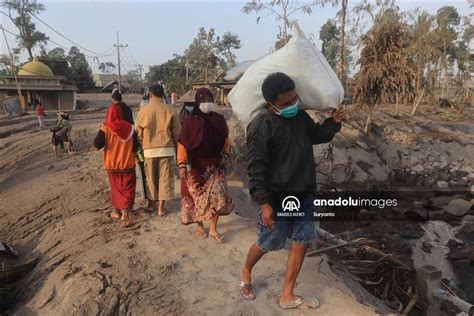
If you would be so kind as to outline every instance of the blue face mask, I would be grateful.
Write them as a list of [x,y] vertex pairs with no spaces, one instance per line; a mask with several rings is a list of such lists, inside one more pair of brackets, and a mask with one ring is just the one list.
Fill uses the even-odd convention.
[[192,112],[193,108],[193,106],[185,106],[185,107],[188,112]]
[[277,110],[276,114],[281,116],[285,118],[289,118],[294,117],[298,114],[299,108],[299,101],[296,102],[296,103],[281,110],[279,110],[274,106],[271,104],[270,104],[273,108]]

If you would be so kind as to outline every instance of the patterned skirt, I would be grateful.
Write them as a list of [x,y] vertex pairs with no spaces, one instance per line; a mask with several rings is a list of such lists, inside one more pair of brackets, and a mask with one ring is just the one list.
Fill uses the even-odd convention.
[[201,174],[195,169],[191,169],[188,173],[187,177],[181,181],[181,192],[182,196],[181,203],[181,220],[182,224],[186,225],[194,223],[208,221],[217,214],[221,216],[230,214],[235,207],[229,195],[226,180],[226,171],[224,167],[218,167],[212,164],[207,167],[205,172]]

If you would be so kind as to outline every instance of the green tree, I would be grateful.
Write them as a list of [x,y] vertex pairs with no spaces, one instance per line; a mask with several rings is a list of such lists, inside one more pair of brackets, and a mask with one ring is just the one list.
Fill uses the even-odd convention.
[[71,73],[71,70],[68,63],[67,57],[63,48],[58,48],[51,49],[48,53],[44,52],[42,54],[39,58],[39,60],[49,66],[52,71],[54,75],[70,77]]
[[109,74],[113,72],[116,68],[116,65],[114,63],[110,62],[102,62],[98,67],[99,70],[101,70],[101,72],[105,74]]
[[436,47],[436,39],[433,31],[435,23],[434,17],[424,11],[416,10],[408,13],[408,17],[411,21],[410,25],[412,36],[412,40],[407,51],[409,61],[415,74],[414,87],[414,101],[412,109],[412,115],[414,114],[425,96],[432,93],[436,82],[437,73],[438,51]]
[[19,58],[20,52],[21,52],[19,48],[13,48],[11,51],[11,55],[7,54],[1,54],[0,57],[0,66],[2,67],[3,71],[4,74],[13,75],[14,71],[16,74],[18,70],[16,65],[20,64],[19,63]]
[[339,33],[336,24],[333,20],[328,20],[321,28],[319,33],[319,37],[322,42],[321,51],[332,68],[333,68],[335,71],[338,63],[338,55]]
[[437,10],[435,18],[437,25],[434,31],[438,51],[440,56],[439,69],[439,76],[442,89],[442,93],[441,98],[444,98],[448,74],[448,57],[451,62],[455,61],[456,41],[458,34],[457,28],[460,24],[460,17],[455,7],[449,6],[445,6]]
[[139,70],[135,69],[136,70],[131,70],[126,73],[127,82],[131,85],[130,86],[133,91],[141,91],[141,90],[143,87],[143,81],[141,77],[140,78],[140,74]]
[[[180,94],[185,93],[190,87],[189,82],[213,82],[220,81],[224,76],[227,70],[235,65],[235,50],[241,48],[241,42],[238,36],[229,32],[225,32],[222,37],[216,36],[214,28],[212,28],[207,32],[202,26],[193,41],[185,51],[183,55],[174,54],[173,58],[160,65],[151,66],[145,80],[149,83],[163,81],[167,94],[174,91]],[[188,82],[186,79],[186,59],[188,62]]]
[[215,35],[215,29],[211,28],[208,32],[201,26],[198,33],[184,53],[187,57],[190,77],[194,81],[215,82],[221,79],[229,68],[235,65],[235,59],[234,50],[241,48],[240,40],[237,35],[229,33],[225,33],[222,39]]
[[348,74],[349,66],[350,62],[352,62],[352,58],[349,48],[345,47],[344,55],[341,57],[340,50],[340,33],[335,21],[330,19],[322,26],[319,33],[319,37],[322,42],[321,50],[323,54],[332,68],[336,73],[340,68],[340,60],[344,58],[344,65],[342,68],[344,72],[344,77]]
[[242,47],[241,42],[238,35],[234,34],[230,32],[225,32],[222,37],[223,38],[218,38],[217,43],[217,50],[222,56],[225,60],[228,68],[235,66],[236,62],[236,56],[234,52],[235,49],[239,49]]
[[34,0],[3,0],[1,6],[6,9],[8,17],[18,29],[20,34],[17,38],[19,41],[19,48],[24,49],[27,51],[31,59],[33,58],[33,49],[36,47],[43,47],[49,39],[45,34],[37,30],[36,29],[36,25],[31,20],[31,16],[40,13],[45,10],[45,6]]
[[87,89],[92,88],[94,85],[92,77],[92,72],[86,59],[84,54],[76,47],[72,46],[69,52],[67,59],[69,63],[71,68],[70,81],[75,84],[79,91],[82,92]]
[[406,57],[407,49],[412,39],[409,31],[406,25],[395,19],[386,19],[378,21],[362,39],[363,47],[360,58],[358,62],[361,66],[355,90],[354,96],[357,103],[368,106],[369,110],[364,130],[367,135],[372,121],[372,116],[375,105],[379,102],[391,102],[395,101],[398,109],[398,103],[400,99],[409,97],[412,93],[414,73]]
[[342,83],[345,85],[345,76],[348,72],[348,64],[346,64],[346,60],[352,59],[348,53],[350,52],[346,45],[346,24],[348,4],[348,0],[339,0],[341,7],[337,14],[338,15],[340,24],[339,25],[339,54],[340,58],[337,69],[337,72]]
[[174,91],[180,95],[185,93],[189,88],[188,84],[186,82],[186,74],[185,57],[175,54],[173,58],[164,63],[160,65],[151,66],[148,73],[146,75],[146,82],[150,83],[163,81],[166,91],[167,96]]

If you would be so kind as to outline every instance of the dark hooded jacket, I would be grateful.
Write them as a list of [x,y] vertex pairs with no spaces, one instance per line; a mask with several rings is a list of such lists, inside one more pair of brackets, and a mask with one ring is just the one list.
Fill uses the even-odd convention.
[[330,142],[336,133],[340,131],[342,125],[335,123],[330,117],[321,124],[317,123],[304,111],[299,111],[294,118],[283,118],[266,108],[261,110],[258,114],[250,123],[247,130],[247,169],[249,177],[249,188],[252,199],[260,205],[267,203],[274,205],[274,201],[289,192],[293,194],[304,194],[316,191],[316,179],[315,162],[313,152],[313,145]]

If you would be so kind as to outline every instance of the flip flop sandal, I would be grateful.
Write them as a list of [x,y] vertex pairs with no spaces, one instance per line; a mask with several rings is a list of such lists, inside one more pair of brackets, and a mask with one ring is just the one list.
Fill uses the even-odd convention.
[[122,220],[122,225],[120,225],[124,228],[128,228],[136,224],[135,223],[133,220],[129,219],[124,219],[126,220]]
[[319,307],[319,301],[315,298],[307,300],[304,299],[300,297],[297,297],[296,299],[291,302],[287,303],[279,303],[280,308],[285,309],[314,309],[318,307]]
[[[247,284],[245,282],[241,281],[240,281],[238,285],[240,289],[240,295],[242,299],[250,301],[253,300],[255,300],[256,296],[255,292],[251,283]],[[248,294],[243,293],[242,289],[244,289],[248,291]]]
[[217,243],[221,243],[220,244],[225,242],[224,237],[225,236],[220,234],[218,235],[214,235],[209,233],[209,236],[213,238]]
[[198,238],[203,239],[208,237],[208,236],[204,228],[200,229],[201,228],[196,228],[195,233]]
[[157,212],[159,217],[163,217],[167,215],[168,214],[168,210],[165,209],[164,212],[161,213]]
[[117,219],[121,219],[121,214],[117,213],[119,212],[113,211],[112,211],[110,215],[112,218]]

